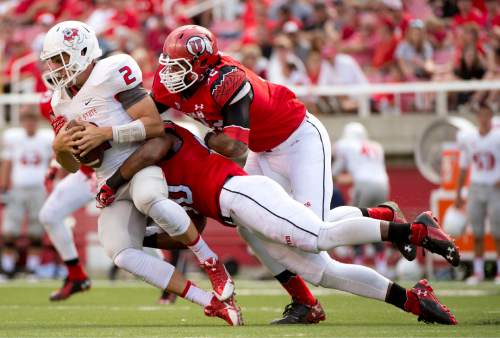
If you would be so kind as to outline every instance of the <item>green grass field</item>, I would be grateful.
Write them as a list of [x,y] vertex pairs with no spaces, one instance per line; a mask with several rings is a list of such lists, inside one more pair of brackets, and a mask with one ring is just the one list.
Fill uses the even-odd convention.
[[16,281],[0,284],[0,337],[210,337],[214,336],[237,337],[320,337],[343,336],[467,336],[471,337],[486,336],[500,336],[500,286],[495,286],[491,283],[485,283],[477,287],[467,287],[460,283],[433,283],[440,299],[452,309],[460,323],[456,327],[420,324],[415,317],[383,303],[322,289],[315,290],[327,312],[327,320],[319,325],[299,326],[269,326],[268,321],[279,316],[288,299],[274,282],[237,281],[238,301],[242,308],[245,322],[245,327],[226,327],[221,320],[205,317],[200,308],[181,299],[174,305],[156,305],[158,291],[142,282],[136,281],[111,283],[96,281],[91,291],[74,297],[66,302],[49,303],[47,298],[50,291],[57,287],[60,283]]

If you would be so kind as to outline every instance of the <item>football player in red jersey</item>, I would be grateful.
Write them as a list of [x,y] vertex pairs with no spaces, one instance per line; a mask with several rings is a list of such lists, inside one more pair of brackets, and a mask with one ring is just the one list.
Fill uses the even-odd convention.
[[[208,147],[230,158],[243,158],[248,154],[244,169],[251,175],[264,175],[272,178],[279,183],[299,202],[307,206],[323,220],[333,220],[329,212],[333,184],[330,165],[331,147],[329,136],[320,121],[306,112],[306,108],[288,88],[264,80],[232,58],[221,54],[218,49],[215,37],[209,30],[199,26],[190,25],[177,28],[166,39],[153,85],[152,96],[160,112],[172,107],[189,115],[212,129],[205,137],[205,142]],[[277,324],[308,323],[308,318],[318,316],[311,314],[317,301],[301,278],[292,273],[270,256],[265,243],[252,231],[242,228],[241,233],[263,264],[267,266],[275,277],[292,296],[292,303],[287,307],[283,318],[273,322]],[[414,245],[405,242],[406,248],[411,248],[409,255],[404,252],[406,257],[415,258]],[[363,215],[371,217],[370,210],[363,210]]]
[[[259,175],[247,175],[245,171],[225,157],[210,151],[187,130],[173,123],[165,123],[165,136],[148,141],[125,161],[121,167],[109,178],[96,199],[102,208],[113,202],[115,192],[145,166],[156,164],[161,167],[169,186],[169,197],[187,209],[217,220],[224,224],[254,231],[266,245],[270,255],[287,268],[300,275],[313,284],[341,290],[387,302],[419,316],[424,321],[455,325],[456,320],[446,307],[439,303],[427,281],[421,280],[412,290],[406,290],[371,269],[358,265],[344,264],[331,259],[323,250],[329,250],[336,246],[358,244],[383,240],[395,243],[410,242],[441,254],[453,265],[457,265],[459,260],[457,248],[445,233],[439,230],[439,226],[429,213],[423,213],[412,223],[398,223],[351,215],[357,208],[343,207],[332,210],[338,222],[324,222],[306,207],[291,198],[280,185],[267,177]],[[321,318],[309,317],[308,322],[317,322]],[[449,254],[450,250],[455,253],[452,258]],[[320,308],[318,301],[314,306]],[[311,313],[322,314],[317,311]]]

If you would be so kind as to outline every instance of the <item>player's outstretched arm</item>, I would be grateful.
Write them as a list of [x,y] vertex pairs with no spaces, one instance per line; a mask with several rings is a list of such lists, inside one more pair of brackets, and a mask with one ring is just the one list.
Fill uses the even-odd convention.
[[246,144],[242,142],[230,137],[223,133],[210,132],[206,135],[205,140],[206,145],[211,149],[218,153],[230,158],[238,158],[244,156],[246,153],[248,148]]
[[126,183],[139,171],[149,166],[153,165],[165,157],[173,146],[177,139],[174,135],[168,134],[163,134],[162,136],[153,138],[148,140],[129,157],[122,165],[106,182],[101,188],[96,197],[98,206],[102,208],[105,207],[113,202],[115,193],[120,187]]

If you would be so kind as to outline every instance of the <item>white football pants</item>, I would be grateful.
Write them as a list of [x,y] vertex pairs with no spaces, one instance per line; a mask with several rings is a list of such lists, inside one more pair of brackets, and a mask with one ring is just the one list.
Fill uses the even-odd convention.
[[63,178],[55,187],[43,205],[39,215],[39,220],[43,225],[52,243],[63,261],[66,261],[78,258],[78,254],[75,245],[72,232],[70,228],[64,224],[65,218],[92,200],[95,195],[95,174],[90,177],[79,171]]

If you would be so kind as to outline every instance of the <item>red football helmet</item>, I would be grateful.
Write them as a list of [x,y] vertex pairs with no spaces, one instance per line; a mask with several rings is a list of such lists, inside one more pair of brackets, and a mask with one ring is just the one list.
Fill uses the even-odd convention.
[[163,47],[163,52],[159,58],[159,63],[165,67],[159,72],[160,81],[166,87],[169,92],[174,93],[180,92],[188,88],[198,81],[203,80],[209,68],[217,63],[220,58],[215,37],[209,30],[203,27],[195,25],[186,25],[173,30],[167,37]]

